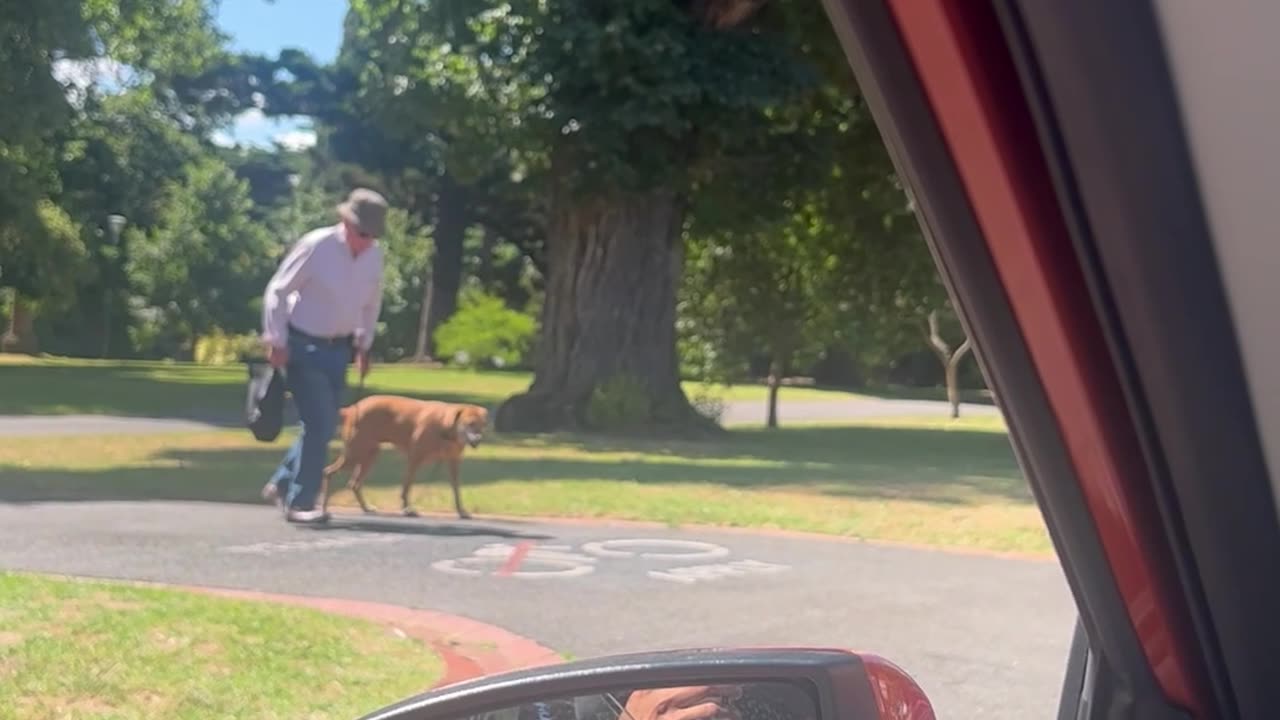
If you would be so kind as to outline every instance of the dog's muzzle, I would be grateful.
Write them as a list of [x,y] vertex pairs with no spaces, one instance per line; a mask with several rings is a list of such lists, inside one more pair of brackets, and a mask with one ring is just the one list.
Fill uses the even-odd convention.
[[482,434],[469,431],[464,433],[466,443],[472,448],[477,448],[483,438]]

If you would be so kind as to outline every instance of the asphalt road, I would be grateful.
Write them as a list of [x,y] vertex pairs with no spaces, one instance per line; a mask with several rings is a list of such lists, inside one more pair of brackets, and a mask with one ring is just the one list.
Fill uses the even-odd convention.
[[[67,435],[74,434],[146,434],[160,432],[189,432],[221,427],[241,427],[239,419],[234,417],[209,419],[132,417],[104,415],[90,415],[10,416],[0,415],[0,437]],[[925,400],[865,399],[852,400],[787,402],[784,398],[779,404],[780,423],[901,416],[947,416],[947,403]],[[726,424],[763,424],[766,416],[765,403],[756,401],[736,401],[727,404],[722,421]],[[995,415],[1000,411],[992,405],[964,404],[961,412],[966,415]],[[290,409],[289,422],[294,418]]]
[[0,504],[0,568],[206,585],[385,602],[460,614],[507,628],[575,657],[681,646],[778,644],[840,646],[873,651],[893,659],[914,675],[932,698],[940,718],[996,720],[1053,718],[1075,611],[1056,563],[772,535],[579,525],[342,516],[324,530],[285,525],[269,507],[159,502]]

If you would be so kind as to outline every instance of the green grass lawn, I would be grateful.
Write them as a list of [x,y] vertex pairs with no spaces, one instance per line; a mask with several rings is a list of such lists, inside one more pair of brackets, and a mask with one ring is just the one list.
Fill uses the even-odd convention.
[[[779,431],[739,428],[718,439],[694,443],[553,436],[537,437],[496,436],[469,457],[463,469],[464,499],[474,513],[630,519],[672,523],[801,530],[866,538],[996,550],[1048,552],[1049,544],[1037,510],[1011,453],[1001,420],[974,416],[954,422],[939,417],[860,421],[850,425],[793,424]],[[270,445],[258,444],[240,429],[190,434],[0,439],[0,502],[91,499],[206,500],[253,503],[291,434]],[[107,413],[133,415],[237,417],[243,401],[243,368],[164,363],[29,360],[0,355],[0,413]],[[392,365],[376,368],[369,391],[490,404],[527,386],[529,376]],[[385,509],[394,510],[404,460],[387,451],[371,479],[368,498]],[[422,511],[452,508],[443,471],[421,474],[414,499]],[[784,388],[783,402],[851,398],[857,395],[806,388]],[[721,388],[727,399],[764,401],[763,387]],[[334,497],[338,506],[354,503],[344,490]]]
[[[464,500],[480,521],[487,514],[633,519],[671,523],[800,530],[864,538],[978,549],[1047,553],[1050,547],[1040,516],[1013,457],[999,418],[969,418],[954,422],[935,418],[904,418],[845,425],[803,425],[775,431],[736,429],[717,440],[693,443],[548,436],[495,436],[469,455],[462,470]],[[166,499],[258,503],[258,491],[283,452],[288,435],[271,445],[255,443],[245,431],[143,436],[0,439],[0,503],[51,500]],[[366,494],[373,504],[394,511],[403,462],[398,453],[387,451],[377,465]],[[446,512],[452,507],[444,469],[421,473],[414,497],[419,510]],[[349,491],[337,492],[334,505],[355,505]]]
[[16,720],[46,720],[50,718],[210,718],[354,718],[432,686],[444,670],[440,659],[422,643],[399,636],[380,626],[310,610],[211,597],[200,594],[112,583],[0,573],[0,717]]
[[[238,417],[243,408],[246,376],[244,366],[202,366],[189,363],[55,359],[36,359],[0,354],[0,414],[62,414],[85,413],[164,417]],[[531,378],[527,373],[466,371],[398,364],[376,365],[365,390],[456,402],[495,403],[527,388]],[[767,389],[759,385],[705,386],[692,381],[685,386],[690,395],[706,390],[726,401],[766,401]],[[780,390],[782,403],[849,400],[866,396],[842,391],[790,385]],[[928,396],[929,390],[907,392],[910,397]]]

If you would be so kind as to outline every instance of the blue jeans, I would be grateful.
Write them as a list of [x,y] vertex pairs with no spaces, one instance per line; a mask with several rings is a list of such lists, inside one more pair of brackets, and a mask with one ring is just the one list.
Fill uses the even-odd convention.
[[271,478],[287,508],[309,510],[314,507],[321,484],[323,470],[328,461],[328,446],[337,429],[338,413],[345,389],[346,369],[351,356],[351,348],[334,345],[315,345],[300,339],[290,338],[287,382],[299,414],[302,430]]

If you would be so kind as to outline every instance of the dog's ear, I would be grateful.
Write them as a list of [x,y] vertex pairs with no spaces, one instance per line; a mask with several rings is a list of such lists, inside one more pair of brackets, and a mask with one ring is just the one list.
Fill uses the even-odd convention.
[[445,430],[446,437],[457,439],[460,421],[464,410],[464,406],[457,406],[451,410],[448,416],[449,421]]

